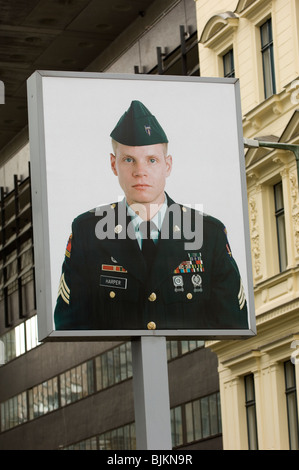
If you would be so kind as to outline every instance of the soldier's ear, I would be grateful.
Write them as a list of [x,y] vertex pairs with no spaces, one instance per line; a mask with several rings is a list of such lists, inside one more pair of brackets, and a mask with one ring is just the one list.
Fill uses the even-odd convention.
[[166,160],[166,165],[167,167],[166,176],[169,176],[171,172],[172,168],[172,157],[173,156],[169,155],[165,158]]
[[113,172],[117,177],[118,175],[116,167],[116,158],[114,154],[110,153],[110,158],[111,168]]

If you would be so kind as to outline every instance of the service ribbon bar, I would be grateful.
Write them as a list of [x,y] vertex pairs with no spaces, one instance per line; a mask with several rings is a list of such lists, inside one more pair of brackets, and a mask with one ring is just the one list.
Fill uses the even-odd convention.
[[127,273],[127,270],[121,266],[113,265],[104,265],[103,263],[102,267],[102,271],[110,271]]

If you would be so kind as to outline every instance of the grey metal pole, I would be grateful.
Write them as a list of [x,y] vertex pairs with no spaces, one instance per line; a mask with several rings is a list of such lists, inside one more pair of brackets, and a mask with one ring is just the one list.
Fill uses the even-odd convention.
[[248,148],[253,148],[264,147],[268,148],[279,149],[293,152],[295,157],[297,166],[297,171],[298,183],[299,185],[299,145],[275,142],[269,142],[259,141],[256,139],[250,139],[244,138],[244,146]]
[[138,450],[172,450],[171,435],[170,408],[166,345],[166,337],[156,337],[144,336],[132,341],[133,388],[134,392],[135,423],[136,429],[136,442]]

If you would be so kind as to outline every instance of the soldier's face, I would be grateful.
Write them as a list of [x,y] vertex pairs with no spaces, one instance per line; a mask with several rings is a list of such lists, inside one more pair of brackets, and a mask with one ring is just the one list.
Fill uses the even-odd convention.
[[117,144],[115,151],[115,155],[111,154],[111,167],[114,174],[118,177],[120,185],[124,192],[129,205],[136,203],[146,204],[150,203],[155,204],[161,204],[164,200],[164,190],[167,178],[171,172],[172,164],[172,156],[165,156],[165,145],[159,144],[144,146],[134,146],[132,147],[121,144]]

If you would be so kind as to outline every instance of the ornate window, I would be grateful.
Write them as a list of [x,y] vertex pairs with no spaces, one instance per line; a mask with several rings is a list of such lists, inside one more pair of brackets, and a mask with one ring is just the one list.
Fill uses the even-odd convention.
[[254,374],[250,374],[244,377],[245,385],[245,395],[246,415],[247,419],[248,441],[248,446],[249,450],[258,450],[257,422],[256,415],[255,388],[254,390]]
[[272,25],[272,21],[270,17],[260,28],[261,40],[261,48],[263,69],[264,89],[265,99],[276,93],[276,85],[275,78],[274,61],[273,44]]
[[299,435],[298,418],[297,401],[296,386],[295,369],[295,365],[291,361],[287,361],[284,365],[285,371],[285,389],[287,406],[288,428],[289,432],[289,436],[290,450],[299,450]]
[[274,187],[275,214],[276,222],[276,228],[278,249],[279,263],[280,272],[284,271],[287,266],[287,247],[286,240],[285,221],[284,202],[283,197],[283,193],[282,182],[278,182]]

